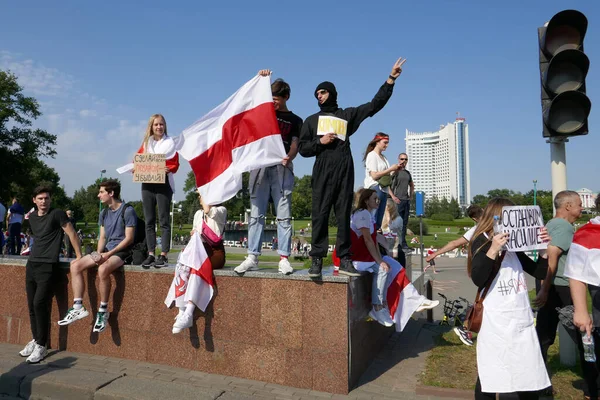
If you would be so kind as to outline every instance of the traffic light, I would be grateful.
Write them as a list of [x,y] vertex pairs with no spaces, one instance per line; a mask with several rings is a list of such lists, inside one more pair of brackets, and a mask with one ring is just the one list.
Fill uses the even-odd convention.
[[538,28],[542,110],[543,114],[543,137],[565,137],[588,134],[588,118],[591,108],[591,103],[586,94],[585,78],[589,69],[589,60],[584,52],[583,43],[587,28],[588,22],[584,14],[575,10],[564,10],[553,16],[551,20],[542,27]]

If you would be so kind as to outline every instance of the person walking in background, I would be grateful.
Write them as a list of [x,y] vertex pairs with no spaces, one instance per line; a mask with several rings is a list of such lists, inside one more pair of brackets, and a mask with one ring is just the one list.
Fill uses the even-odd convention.
[[409,253],[413,250],[408,245],[406,241],[406,234],[409,216],[410,206],[410,202],[414,194],[414,183],[412,179],[412,176],[406,168],[408,161],[408,157],[406,153],[401,153],[398,157],[398,168],[395,172],[392,178],[392,183],[389,189],[390,196],[397,205],[399,214],[402,218],[404,223],[401,240],[402,240],[402,247],[405,253]]
[[389,237],[388,244],[390,240],[394,243],[388,246],[389,252],[402,266],[406,266],[406,258],[401,246],[401,234],[403,227],[403,221],[398,213],[396,204],[389,198],[386,205],[386,212],[382,224],[382,232]]
[[383,219],[387,202],[388,195],[388,191],[392,181],[392,176],[399,167],[397,164],[390,166],[388,161],[382,152],[387,149],[389,142],[389,137],[386,133],[378,132],[368,145],[363,159],[366,169],[365,174],[364,187],[376,190],[379,198],[379,207],[375,212],[375,217],[377,229],[381,229]]
[[[70,240],[67,235],[67,237],[65,237],[65,241],[66,257],[69,258],[73,258],[74,254],[74,246],[71,242]],[[76,224],[72,210],[67,210],[66,213],[69,220],[75,230]]]
[[[328,221],[332,207],[334,211],[338,228],[337,232],[336,251],[341,260],[340,273],[352,276],[361,275],[353,266],[350,251],[350,217],[354,192],[354,167],[349,138],[354,134],[365,119],[373,116],[383,108],[391,97],[396,79],[400,76],[405,59],[399,58],[393,66],[390,74],[371,102],[359,106],[342,109],[337,105],[337,90],[332,82],[323,82],[317,86],[314,95],[318,99],[319,112],[308,117],[302,127],[300,138],[300,154],[304,157],[316,157],[313,169],[311,185],[312,189],[312,237],[310,254],[313,259],[308,274],[313,279],[321,276],[323,260],[328,250]],[[318,129],[321,123],[322,129]]]
[[424,272],[426,272],[429,267],[432,267],[433,271],[434,275],[435,274],[439,273],[435,270],[435,261],[433,257],[432,258],[428,257],[432,255],[435,253],[434,247],[432,245],[427,251],[427,258],[429,259],[428,264],[424,269]]
[[[150,117],[142,144],[137,153],[165,154],[166,162],[166,182],[160,183],[142,183],[142,202],[146,227],[146,240],[148,251],[148,256],[141,265],[145,268],[154,267],[158,268],[164,266],[168,263],[168,253],[170,249],[171,224],[170,220],[171,204],[175,190],[174,175],[179,168],[179,156],[176,151],[174,141],[167,133],[166,119],[161,114],[155,114]],[[157,207],[158,209],[158,218],[161,230],[161,254],[156,258],[155,253],[157,243],[155,227],[157,219]]]
[[8,227],[9,236],[8,239],[8,255],[20,255],[22,244],[20,237],[25,211],[15,196],[12,201],[12,204],[9,209],[6,216],[6,223]]
[[4,224],[6,213],[6,208],[3,204],[1,200],[0,201],[0,254],[3,254],[4,244],[5,246],[4,228]]

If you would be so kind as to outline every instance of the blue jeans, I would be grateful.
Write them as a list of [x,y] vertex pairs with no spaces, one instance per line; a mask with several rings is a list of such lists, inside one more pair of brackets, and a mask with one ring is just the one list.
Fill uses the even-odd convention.
[[408,247],[406,240],[406,235],[409,216],[410,200],[400,200],[400,202],[397,206],[397,210],[399,215],[402,219],[404,223],[403,225],[401,237],[401,246],[403,249]]
[[256,187],[251,192],[251,212],[248,230],[248,254],[260,255],[262,246],[266,211],[270,197],[272,197],[276,212],[278,236],[278,254],[285,256],[290,256],[292,230],[291,223],[291,197],[294,180],[294,175],[289,169],[285,168],[282,183],[278,169],[279,165],[265,168],[264,174],[261,181],[256,183]]
[[[387,290],[389,286],[387,280],[388,276],[388,272],[383,270],[379,265],[380,264],[375,263],[371,268],[373,269],[372,292],[371,296],[372,300],[372,304],[377,305],[382,305],[387,294]],[[389,263],[389,260],[385,260],[385,261]]]
[[379,207],[374,212],[374,217],[376,221],[376,225],[377,229],[381,229],[382,222],[385,212],[388,194],[386,188],[382,191],[379,185],[375,185],[369,188],[375,190],[379,199]]

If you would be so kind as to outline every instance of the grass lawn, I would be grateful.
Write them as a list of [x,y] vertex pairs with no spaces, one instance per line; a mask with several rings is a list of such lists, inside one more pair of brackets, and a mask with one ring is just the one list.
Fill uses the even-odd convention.
[[[430,386],[474,390],[477,377],[476,356],[476,346],[464,346],[454,332],[449,331],[437,338],[435,347],[431,352],[427,360],[426,367],[420,378],[422,384]],[[568,367],[560,365],[558,350],[558,336],[555,344],[549,348],[549,365],[553,387],[556,393],[554,399],[581,399],[583,395],[582,390],[583,380],[580,376],[581,372],[580,366]]]

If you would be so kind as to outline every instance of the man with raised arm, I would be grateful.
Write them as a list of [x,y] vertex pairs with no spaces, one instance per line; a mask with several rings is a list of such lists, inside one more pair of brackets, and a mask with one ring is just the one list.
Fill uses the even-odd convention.
[[303,124],[300,136],[299,152],[304,157],[316,157],[312,174],[312,239],[310,255],[313,259],[308,274],[311,278],[321,277],[322,260],[328,253],[328,220],[332,207],[335,213],[338,228],[336,246],[336,251],[341,260],[339,273],[354,276],[361,275],[353,266],[350,254],[350,219],[354,190],[354,167],[349,138],[366,118],[371,117],[383,108],[391,97],[396,79],[400,76],[405,59],[399,58],[393,66],[390,74],[371,101],[357,107],[340,108],[337,103],[337,90],[333,83],[325,81],[318,85],[314,93],[318,101],[319,112],[308,117]]

